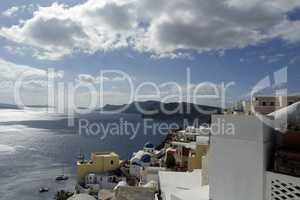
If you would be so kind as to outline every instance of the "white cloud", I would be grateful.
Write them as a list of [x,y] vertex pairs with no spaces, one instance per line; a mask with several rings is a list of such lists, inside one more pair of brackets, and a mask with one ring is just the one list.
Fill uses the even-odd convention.
[[5,49],[11,54],[22,56],[25,56],[27,51],[30,49],[20,46],[16,46],[6,45],[8,46],[4,46],[4,50]]
[[273,35],[276,36],[278,36],[287,41],[291,43],[295,43],[300,42],[300,21],[290,21],[286,20],[276,26],[274,29]]
[[262,60],[269,64],[277,62],[284,58],[286,55],[282,54],[276,54],[274,55],[261,55],[260,58]]
[[174,53],[170,52],[172,53],[165,53],[155,54],[151,55],[151,58],[156,59],[162,59],[166,58],[171,59],[184,59],[193,60],[193,58],[190,54],[186,53],[178,52],[179,53]]
[[[40,69],[33,67],[25,65],[20,65],[0,58],[0,94],[1,98],[0,101],[3,102],[3,101],[13,103],[16,95],[14,89],[16,88],[16,84],[17,80],[22,80],[21,84],[20,93],[22,99],[25,103],[30,104],[40,104],[42,105],[47,104],[48,90],[48,76],[50,71],[44,69]],[[79,74],[76,80],[72,80],[68,83],[76,85],[76,81],[79,81],[81,83],[87,83],[96,84],[101,83],[100,79],[106,82],[105,88],[113,85],[110,84],[116,83],[122,86],[124,85],[125,77],[121,74],[109,73],[101,77],[99,72],[99,76],[95,76],[87,74]],[[122,92],[122,87],[118,88],[109,91],[105,89],[104,95],[106,99],[106,103],[112,102],[116,103],[120,103],[124,99],[128,98],[128,93],[126,90]],[[84,95],[87,94],[83,90],[76,94],[76,101],[83,102],[88,102]],[[63,77],[63,72],[56,71],[53,77],[62,81],[59,83],[64,83],[62,79]],[[68,93],[59,95],[67,97]],[[56,81],[54,85],[58,85]],[[63,97],[60,101],[64,101]],[[58,96],[54,97],[58,99]],[[54,91],[63,92],[56,90]]]
[[29,5],[13,6],[11,7],[1,13],[3,15],[1,16],[8,17],[17,17],[19,13],[30,12],[32,12],[37,9],[38,6],[34,4],[27,4]]
[[35,78],[43,78],[47,77],[47,71],[39,69],[24,65],[18,65],[14,63],[7,61],[1,58],[0,59],[0,79],[3,80],[12,80],[12,81],[16,80],[21,76],[26,76],[26,77],[34,79]]
[[96,78],[90,75],[86,74],[81,74],[79,75],[78,76],[78,81],[84,83],[95,83],[96,82]]
[[2,28],[0,31],[0,35],[17,43],[33,46],[40,51],[34,55],[41,59],[58,59],[66,55],[72,54],[78,50],[85,52],[92,53],[98,50],[103,49],[103,50],[124,47],[129,45],[127,39],[129,34],[135,26],[135,21],[130,13],[128,5],[120,5],[116,3],[100,3],[89,1],[85,4],[75,6],[70,8],[64,5],[60,5],[55,3],[49,7],[40,7],[34,14],[32,18],[18,25],[7,28]]
[[[194,49],[202,51],[215,49],[241,48],[252,44],[256,44],[262,41],[268,37],[270,29],[284,20],[287,12],[299,6],[299,1],[263,1],[251,0],[246,2],[239,0],[231,0],[227,1],[219,0],[212,0],[208,1],[202,0],[191,0],[187,1],[179,0],[175,0],[164,4],[163,11],[152,17],[153,18],[145,37],[147,42],[143,41],[143,47],[158,52],[172,52],[179,49]],[[286,6],[291,3],[293,5]]]
[[[77,80],[78,81],[82,83],[85,83],[98,84],[105,81],[107,82],[108,81],[115,82],[120,81],[124,81],[126,80],[124,76],[117,74],[116,76],[116,74],[112,76],[100,76],[100,75],[95,77],[89,74],[79,74]],[[133,77],[129,77],[133,80],[135,80],[135,78]]]
[[[62,81],[59,83],[63,83],[62,80],[64,75],[62,71],[54,71],[51,69],[41,69],[26,65],[22,65],[11,62],[0,58],[0,95],[1,97],[0,102],[15,103],[19,103],[16,100],[17,97],[20,97],[24,104],[36,105],[46,105],[48,102],[48,77],[54,77],[55,81],[54,86],[56,85],[57,81]],[[56,94],[55,98],[61,97],[63,94],[58,95],[61,91],[56,90]]]
[[[12,89],[15,85],[17,81],[21,81],[22,87],[24,89],[33,89],[31,90],[43,89],[47,88],[48,82],[48,71],[43,69],[40,69],[25,65],[19,65],[5,60],[1,58],[0,59],[0,80],[1,80],[0,84],[3,84],[7,87],[1,87],[1,90],[12,90]],[[54,78],[59,79],[63,78],[63,76],[62,72],[54,72]]]
[[19,7],[14,6],[2,12],[2,15],[6,17],[9,17],[16,16],[16,14],[19,10]]
[[105,0],[101,1],[95,0],[88,0],[87,2],[73,6],[69,6],[55,3],[48,7],[41,7],[34,13],[33,17],[17,25],[0,29],[0,35],[19,44],[26,45],[36,48],[35,56],[41,59],[58,59],[78,51],[82,52],[91,53],[101,50],[105,51],[117,48],[130,47],[142,52],[150,52],[156,58],[170,57],[175,58],[189,57],[181,50],[216,51],[233,48],[241,48],[259,43],[271,38],[278,37],[290,42],[300,42],[299,21],[288,21],[287,13],[300,7],[300,0],[267,0],[263,1],[255,0],[244,1],[240,0],[137,0]]

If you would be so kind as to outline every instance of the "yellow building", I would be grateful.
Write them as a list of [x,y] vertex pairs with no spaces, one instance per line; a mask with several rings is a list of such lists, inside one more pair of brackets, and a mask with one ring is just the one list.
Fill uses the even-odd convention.
[[83,180],[84,180],[85,176],[90,173],[102,173],[112,171],[118,169],[120,165],[120,161],[119,157],[116,153],[110,152],[95,152],[91,154],[91,160],[87,161],[78,161],[77,164],[77,181],[79,182]]
[[209,145],[207,144],[197,144],[195,150],[190,152],[190,154],[188,158],[188,171],[193,171],[195,169],[202,169],[202,157],[206,155],[208,151],[209,147]]

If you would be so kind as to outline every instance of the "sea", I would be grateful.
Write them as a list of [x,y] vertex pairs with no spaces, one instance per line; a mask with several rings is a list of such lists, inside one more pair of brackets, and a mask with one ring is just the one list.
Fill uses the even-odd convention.
[[[149,120],[145,121],[141,116],[132,114],[113,114],[94,112],[87,114],[78,114],[71,117],[65,114],[60,114],[50,113],[44,108],[16,110],[18,109],[0,109],[0,200],[7,200],[17,199],[26,200],[41,200],[54,199],[55,193],[59,190],[74,191],[76,175],[76,160],[81,152],[87,160],[90,156],[90,153],[96,151],[113,151],[119,154],[121,159],[129,159],[134,152],[142,148],[146,142],[151,142],[156,145],[163,141],[167,132],[167,128],[156,127],[159,122]],[[69,176],[69,180],[61,182],[55,181],[55,177],[64,173]],[[39,193],[40,187],[45,187],[49,188],[49,192],[45,193]],[[69,124],[73,121],[73,125]],[[124,124],[127,124],[126,129]]]

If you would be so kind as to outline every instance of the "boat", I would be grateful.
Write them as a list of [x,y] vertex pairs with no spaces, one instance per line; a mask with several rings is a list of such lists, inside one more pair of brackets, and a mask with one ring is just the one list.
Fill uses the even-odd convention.
[[64,167],[64,166],[63,164],[62,175],[57,176],[55,179],[57,181],[63,181],[68,180],[69,177],[65,175],[64,170],[65,172]]
[[77,158],[79,161],[83,161],[84,159],[84,155],[81,150],[80,148],[79,155],[78,154]]
[[[69,177],[65,175],[65,168],[64,170],[65,167],[63,163],[62,168],[62,175],[57,176],[55,179],[57,181],[64,181],[69,179]],[[63,145],[64,147],[64,144]]]
[[59,175],[61,176],[57,176],[55,180],[58,181],[63,181],[68,180],[69,177],[64,175]]
[[39,190],[40,193],[44,193],[49,191],[49,189],[44,187],[41,187]]

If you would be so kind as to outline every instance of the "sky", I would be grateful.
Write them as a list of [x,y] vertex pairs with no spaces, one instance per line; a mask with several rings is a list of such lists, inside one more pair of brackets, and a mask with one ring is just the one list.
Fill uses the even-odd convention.
[[[103,84],[103,91],[90,92],[84,87],[76,92],[74,102],[79,105],[84,105],[90,102],[92,94],[103,97],[105,103],[116,104],[127,103],[131,94],[128,81],[124,73],[129,76],[136,91],[141,86],[144,99],[163,100],[163,96],[179,94],[173,86],[165,87],[161,84],[168,82],[174,82],[180,86],[184,99],[173,97],[168,101],[186,101],[187,91],[199,84],[209,82],[219,86],[223,84],[235,83],[227,90],[226,97],[230,103],[248,95],[256,84],[266,77],[270,77],[273,85],[275,72],[283,68],[287,69],[287,86],[290,94],[299,93],[300,73],[300,0],[249,0],[245,1],[239,0],[100,0],[61,0],[57,1],[19,0],[1,0],[0,9],[0,103],[16,103],[15,83],[21,75],[26,75],[21,88],[21,99],[27,104],[49,104],[47,86],[48,68],[54,69],[54,79],[65,84],[93,84],[98,90]],[[54,91],[56,101],[70,95],[66,88],[61,91]],[[200,99],[197,103],[215,105],[215,101]],[[153,84],[158,85],[161,90],[161,95],[155,95]],[[117,70],[123,74],[113,72],[103,75],[99,73],[106,70]],[[144,87],[140,85],[148,82],[152,82]],[[207,92],[207,88],[201,92]]]

